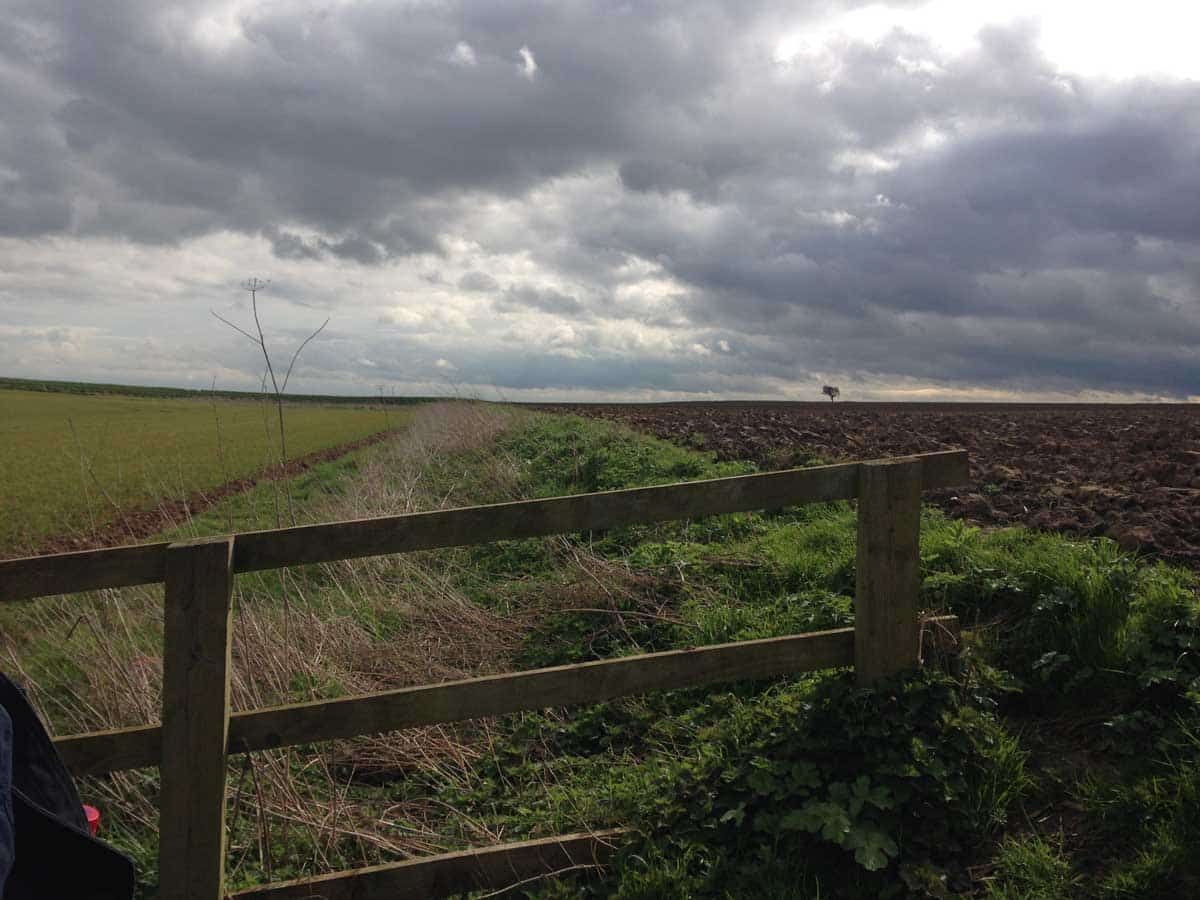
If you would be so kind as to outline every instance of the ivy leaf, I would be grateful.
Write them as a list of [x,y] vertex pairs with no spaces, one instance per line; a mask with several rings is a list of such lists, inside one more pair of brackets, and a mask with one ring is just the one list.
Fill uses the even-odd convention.
[[820,834],[820,836],[839,845],[844,844],[848,835],[851,831],[852,823],[846,811],[836,803],[824,802],[810,802],[800,809],[792,811],[781,819],[780,827],[789,830],[801,830]]
[[890,791],[885,785],[876,785],[872,788],[869,776],[861,775],[855,781],[853,787],[853,796],[850,809],[852,815],[857,816],[865,805],[869,804],[880,810],[894,808],[894,803]]
[[898,854],[898,847],[891,837],[880,831],[872,829],[856,829],[846,842],[847,849],[853,847],[856,862],[869,871],[877,871],[886,867],[889,863],[890,859]]

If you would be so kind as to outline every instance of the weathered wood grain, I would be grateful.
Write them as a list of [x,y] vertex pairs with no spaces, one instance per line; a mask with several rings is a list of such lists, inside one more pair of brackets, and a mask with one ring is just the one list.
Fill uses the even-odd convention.
[[54,746],[70,771],[76,776],[101,774],[126,769],[157,767],[162,757],[162,731],[156,724],[63,736],[53,739]]
[[537,709],[599,702],[626,695],[696,686],[721,681],[762,678],[850,665],[853,658],[853,629],[846,629],[657,653],[416,687],[341,699],[286,705],[233,716],[230,728],[230,748],[235,752],[270,748]]
[[918,664],[920,638],[919,609],[920,568],[919,545],[922,476],[920,463],[912,459],[863,464],[860,468],[856,573],[854,664],[859,685],[864,685]]
[[218,900],[223,896],[225,845],[225,785],[229,714],[233,537],[228,537],[178,544],[168,547],[164,612],[164,656],[159,858],[160,880],[158,896],[164,900]]
[[500,890],[520,883],[577,869],[601,866],[630,832],[625,829],[609,829],[590,833],[580,833],[507,844],[364,868],[235,892],[229,896],[235,900],[371,900],[378,898],[438,898],[479,890]]
[[0,560],[0,602],[92,590],[163,582],[165,573],[167,543],[128,546],[5,560]]

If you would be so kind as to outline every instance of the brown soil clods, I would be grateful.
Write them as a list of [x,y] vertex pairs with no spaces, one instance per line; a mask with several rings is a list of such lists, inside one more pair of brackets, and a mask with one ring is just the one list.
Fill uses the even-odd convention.
[[1125,547],[1200,569],[1200,405],[1078,405],[803,403],[682,403],[629,405],[558,405],[553,409],[617,421],[680,444],[715,451],[721,459],[747,458],[770,468],[804,463],[808,452],[829,461],[882,457],[962,447],[970,451],[971,483],[960,489],[931,492],[927,498],[951,515],[988,525],[1018,524],[1083,536],[1108,535]]

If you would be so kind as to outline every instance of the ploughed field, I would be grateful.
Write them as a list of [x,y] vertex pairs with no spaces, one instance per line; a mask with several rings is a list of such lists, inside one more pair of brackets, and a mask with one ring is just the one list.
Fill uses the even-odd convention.
[[954,516],[989,525],[1022,525],[1083,536],[1110,536],[1124,547],[1200,568],[1200,405],[1072,405],[819,403],[731,403],[610,404],[555,405],[554,409],[619,422],[683,445],[715,451],[720,459],[750,459],[769,468],[807,463],[813,455],[828,462],[889,456],[962,447],[970,451],[971,484],[963,489],[932,492],[924,498]]

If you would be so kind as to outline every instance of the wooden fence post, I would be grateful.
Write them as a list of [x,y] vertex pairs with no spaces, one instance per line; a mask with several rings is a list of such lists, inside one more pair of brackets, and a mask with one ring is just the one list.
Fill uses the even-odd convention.
[[921,460],[903,460],[862,463],[859,469],[855,617],[855,665],[858,685],[868,685],[879,679],[918,664],[920,626],[918,621],[920,576],[919,542],[922,478]]
[[160,811],[160,899],[165,900],[219,900],[224,894],[225,818],[225,781],[229,709],[233,536],[173,544],[167,550],[164,611],[164,658]]

